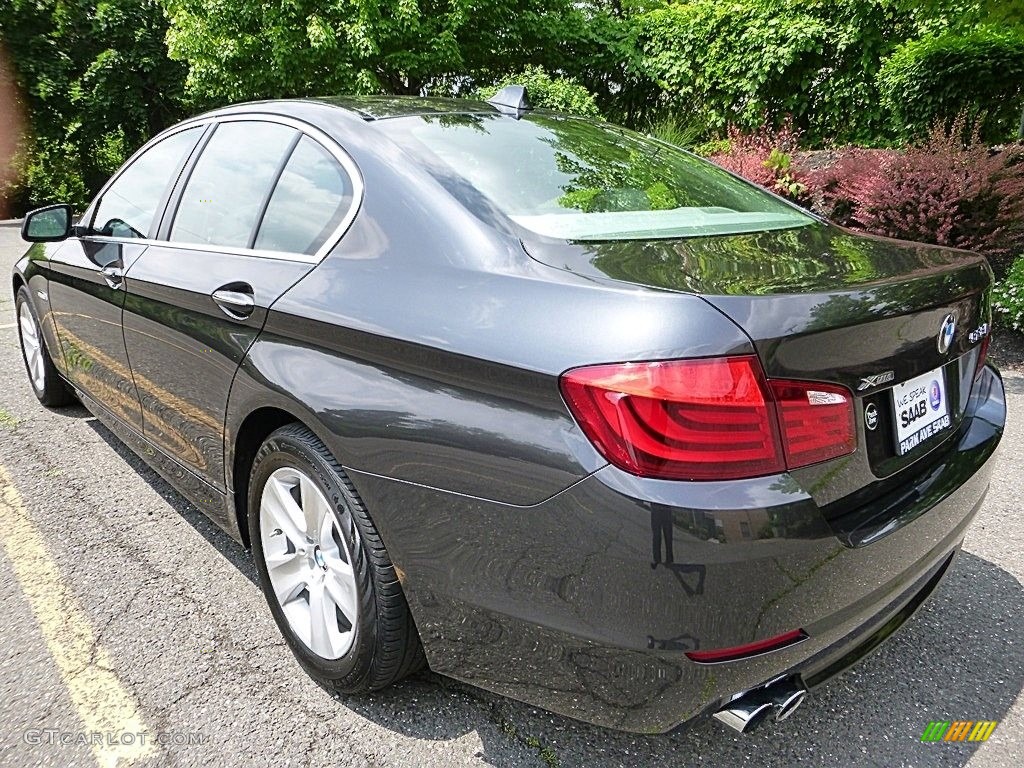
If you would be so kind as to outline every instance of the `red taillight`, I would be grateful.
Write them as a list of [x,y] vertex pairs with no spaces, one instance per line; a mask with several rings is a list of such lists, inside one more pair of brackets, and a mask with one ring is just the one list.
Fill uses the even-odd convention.
[[695,662],[708,664],[732,661],[759,655],[791,646],[808,638],[808,634],[803,629],[797,629],[775,637],[735,647],[704,651],[694,651],[686,652],[686,656]]
[[856,437],[852,396],[846,388],[816,383],[772,380],[771,388],[776,404],[787,466],[791,469],[816,463],[853,452],[856,445]]
[[783,469],[782,452],[759,366],[753,357],[728,358],[602,365],[569,371],[560,379],[564,397],[588,437],[610,462],[627,471],[641,476],[671,479],[729,479],[776,473]]
[[565,372],[560,382],[564,398],[586,434],[606,459],[619,468],[640,476],[667,479],[706,480],[738,479],[780,472],[852,452],[855,446],[852,396],[844,388],[810,382],[773,382],[770,388],[755,356],[599,365]]

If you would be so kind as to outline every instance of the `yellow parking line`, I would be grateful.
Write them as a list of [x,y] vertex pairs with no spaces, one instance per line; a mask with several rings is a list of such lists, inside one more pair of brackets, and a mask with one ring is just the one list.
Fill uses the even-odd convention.
[[96,634],[86,615],[45,549],[43,536],[27,516],[21,499],[6,469],[0,465],[0,538],[13,566],[16,577],[29,603],[87,734],[101,734],[98,738],[90,737],[89,742],[97,763],[105,768],[121,765],[155,754],[156,749],[151,730],[143,722],[138,703],[113,672],[114,665],[107,651],[98,644]]

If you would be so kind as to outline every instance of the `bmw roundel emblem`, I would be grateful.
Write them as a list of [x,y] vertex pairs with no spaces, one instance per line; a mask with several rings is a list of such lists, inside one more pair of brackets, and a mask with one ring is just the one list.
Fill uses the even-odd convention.
[[938,350],[940,354],[945,354],[950,349],[955,335],[956,327],[955,315],[951,314],[947,314],[944,319],[940,328],[938,339]]

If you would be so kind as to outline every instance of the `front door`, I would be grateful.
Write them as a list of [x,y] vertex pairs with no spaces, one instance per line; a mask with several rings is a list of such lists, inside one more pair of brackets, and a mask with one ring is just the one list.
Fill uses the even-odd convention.
[[66,376],[76,387],[137,429],[142,430],[141,408],[132,379],[123,341],[121,315],[125,296],[123,275],[125,266],[130,264],[145,250],[145,246],[114,242],[72,238],[50,258],[49,299],[63,357]]
[[183,175],[181,190],[172,196],[158,244],[151,245],[129,270],[124,318],[125,341],[133,375],[141,397],[146,437],[164,452],[220,491],[225,489],[223,430],[228,397],[233,378],[277,298],[315,266],[317,252],[332,235],[353,201],[346,175],[323,147],[288,124],[235,117],[219,124],[194,164]]
[[48,295],[67,378],[80,390],[139,431],[143,429],[141,406],[132,378],[124,343],[121,321],[126,292],[125,273],[146,250],[144,241],[156,225],[155,215],[190,152],[195,146],[203,129],[197,128],[177,132],[142,151],[106,188],[84,218],[89,224],[83,236],[71,238],[50,257]]

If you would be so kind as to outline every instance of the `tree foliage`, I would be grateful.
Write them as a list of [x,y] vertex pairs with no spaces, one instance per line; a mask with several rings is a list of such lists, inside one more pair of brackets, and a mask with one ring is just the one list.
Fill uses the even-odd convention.
[[217,102],[262,98],[344,93],[422,94],[427,91],[450,93],[473,82],[486,82],[531,64],[555,65],[587,43],[584,10],[569,0],[404,0],[382,3],[371,0],[295,0],[285,3],[254,3],[243,0],[166,0],[172,25],[167,39],[170,56],[189,64],[188,93],[198,101]]
[[492,85],[479,88],[473,93],[474,97],[483,100],[489,99],[503,87],[510,85],[522,85],[526,87],[531,102],[534,106],[586,117],[599,117],[600,113],[593,94],[572,78],[552,77],[540,66],[527,68],[521,72],[507,75]]
[[0,15],[0,33],[13,59],[30,114],[32,133],[19,160],[25,177],[25,196],[29,205],[57,199],[80,205],[123,160],[124,156],[156,132],[182,116],[180,100],[185,68],[167,58],[164,38],[168,27],[159,0],[14,0],[11,8]]
[[124,156],[152,134],[190,111],[243,100],[350,93],[469,95],[496,84],[525,80],[539,105],[604,117],[684,143],[719,149],[731,126],[745,131],[781,125],[788,115],[808,146],[838,144],[891,145],[921,132],[934,118],[964,111],[990,115],[982,130],[987,138],[1004,138],[1024,107],[1019,49],[1024,33],[1024,0],[468,0],[10,0],[0,19],[0,30],[25,91],[34,133],[22,159],[27,203],[59,198],[81,203]]

